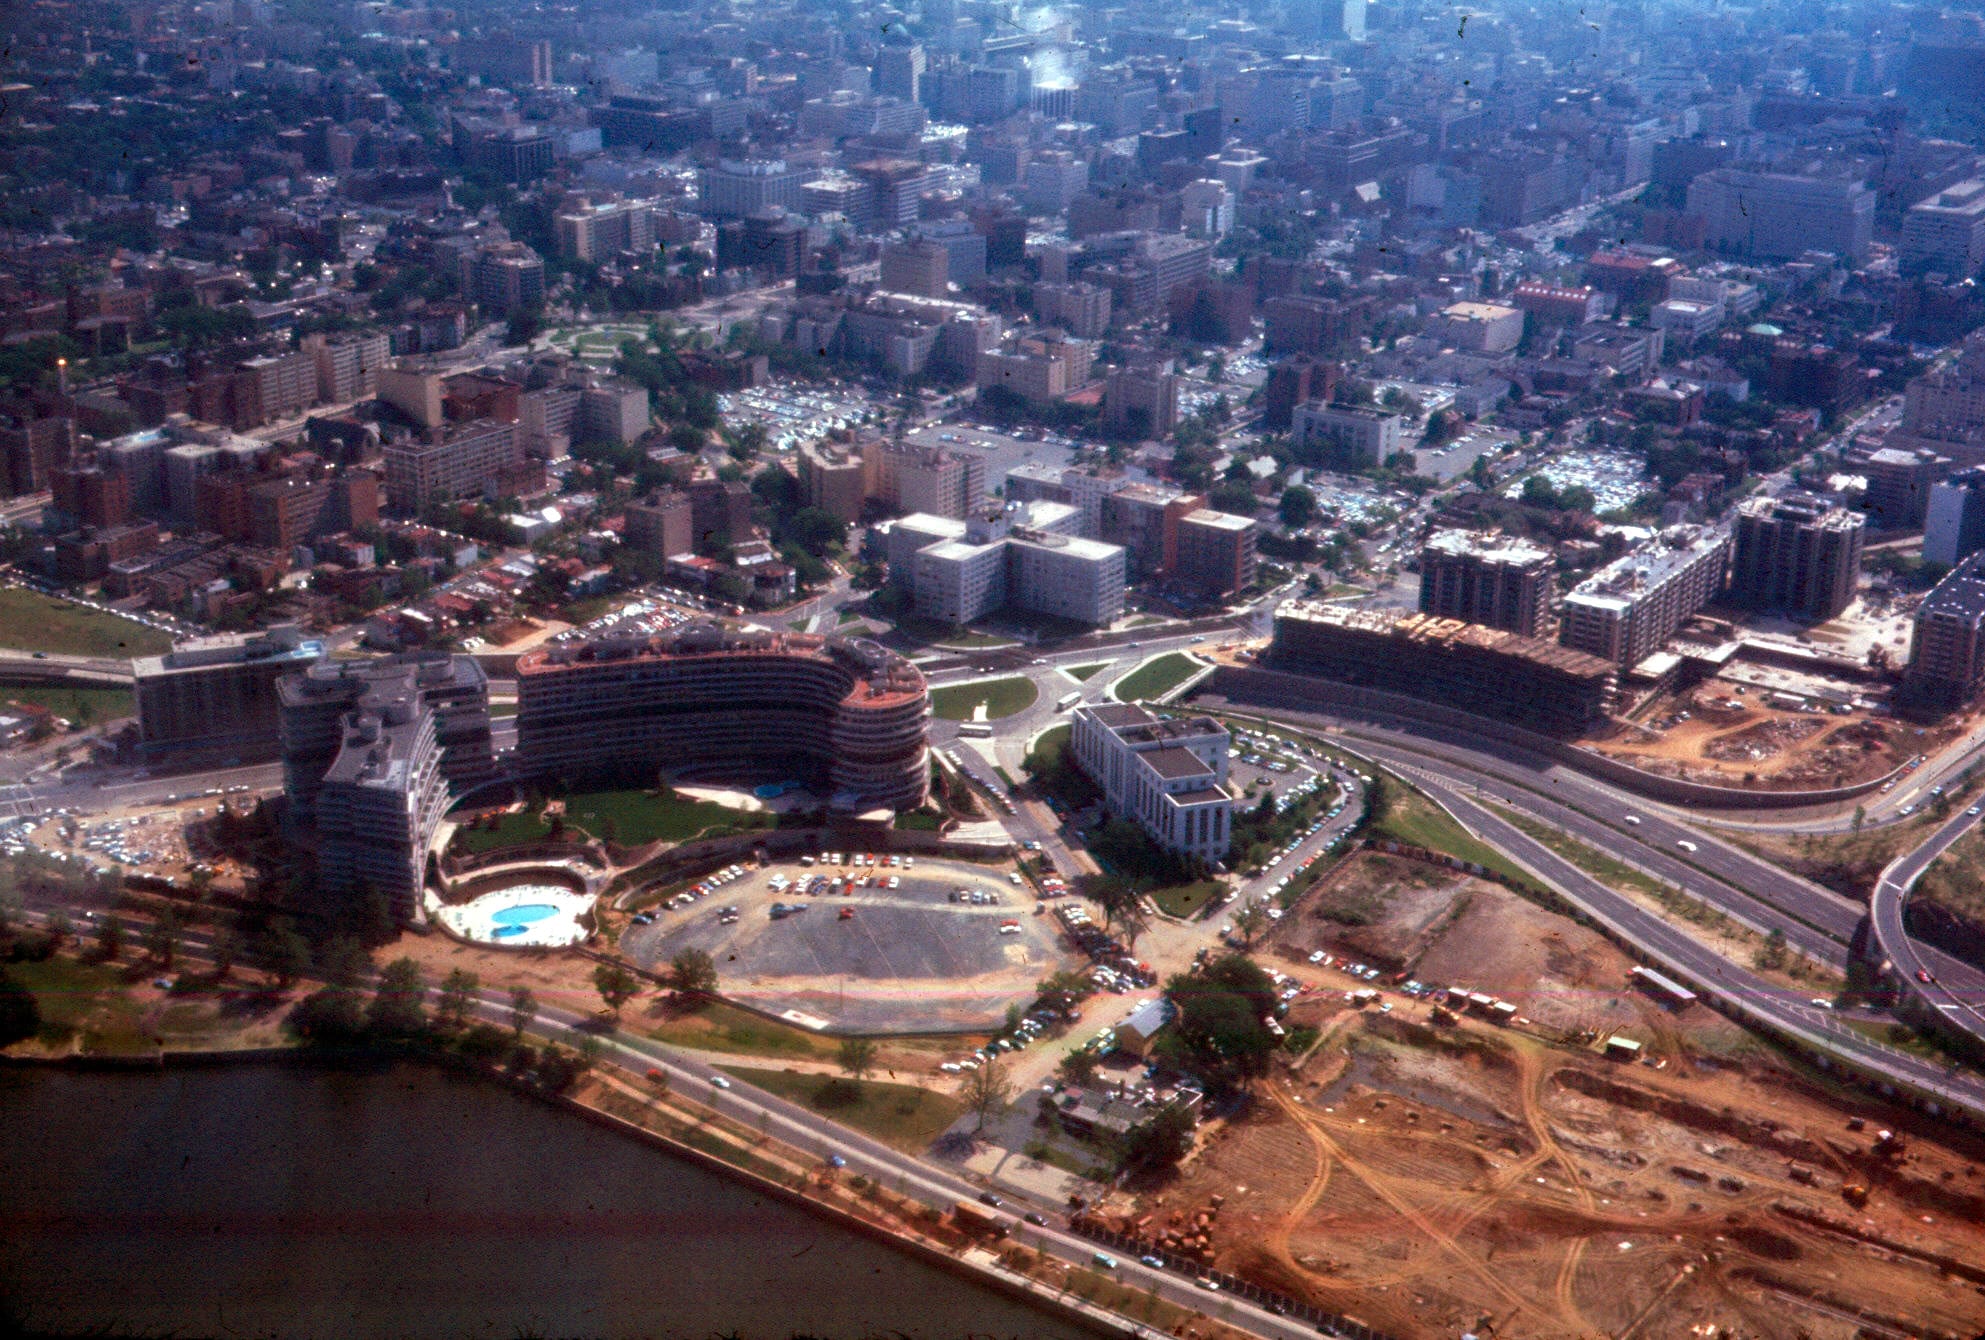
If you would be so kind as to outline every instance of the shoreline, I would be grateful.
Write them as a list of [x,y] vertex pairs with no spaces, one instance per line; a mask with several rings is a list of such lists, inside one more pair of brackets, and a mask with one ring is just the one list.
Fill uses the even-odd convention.
[[[1060,1293],[1046,1283],[1006,1270],[994,1259],[972,1260],[972,1254],[989,1255],[982,1246],[969,1247],[956,1256],[935,1244],[899,1232],[694,1145],[637,1124],[567,1094],[554,1094],[468,1063],[417,1051],[360,1047],[318,1050],[303,1045],[233,1049],[191,1049],[163,1051],[151,1056],[22,1056],[0,1053],[0,1067],[63,1069],[102,1072],[161,1072],[176,1068],[213,1068],[244,1064],[330,1065],[415,1063],[493,1083],[687,1162],[911,1257],[919,1262],[1044,1311],[1092,1335],[1110,1337],[1155,1337],[1170,1334]],[[1197,1313],[1210,1328],[1221,1323]]]

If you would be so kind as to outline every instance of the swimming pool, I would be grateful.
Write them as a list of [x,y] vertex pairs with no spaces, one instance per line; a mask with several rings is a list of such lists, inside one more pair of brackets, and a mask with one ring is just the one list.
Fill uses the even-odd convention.
[[582,919],[593,904],[593,895],[543,879],[526,877],[515,884],[484,893],[468,903],[438,908],[437,915],[445,926],[459,934],[480,942],[516,947],[550,948],[582,943],[589,933]]
[[494,912],[489,919],[497,926],[520,926],[559,914],[560,909],[552,904],[534,903],[506,907]]

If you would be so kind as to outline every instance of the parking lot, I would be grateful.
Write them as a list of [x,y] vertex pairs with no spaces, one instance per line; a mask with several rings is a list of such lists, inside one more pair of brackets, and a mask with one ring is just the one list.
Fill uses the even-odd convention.
[[631,926],[621,941],[624,952],[645,967],[662,972],[682,948],[702,948],[717,961],[721,994],[776,1014],[790,1010],[855,1032],[969,1031],[999,1024],[1009,1004],[1029,1000],[1036,982],[1069,961],[1052,920],[1039,914],[1032,886],[1016,886],[1009,866],[913,857],[914,865],[854,864],[855,852],[824,864],[786,861],[751,869],[700,897],[656,912],[652,924]]

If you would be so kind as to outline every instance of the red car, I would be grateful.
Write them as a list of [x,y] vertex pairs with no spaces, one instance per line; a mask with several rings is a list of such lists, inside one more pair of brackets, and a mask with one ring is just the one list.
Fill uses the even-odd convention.
[[1930,984],[1934,979],[1925,969],[1917,969],[1915,976],[1919,983]]
[[839,920],[845,920],[852,919],[856,913],[854,907],[844,906],[839,913]]

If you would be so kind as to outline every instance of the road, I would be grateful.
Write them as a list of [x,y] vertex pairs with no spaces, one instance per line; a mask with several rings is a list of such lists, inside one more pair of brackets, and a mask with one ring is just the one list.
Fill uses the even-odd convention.
[[1906,933],[1905,912],[1909,893],[1924,871],[1979,822],[1978,806],[1947,819],[1928,839],[1892,862],[1881,874],[1871,895],[1869,915],[1874,940],[1905,994],[1919,1007],[1922,1018],[1937,1021],[1945,1031],[1957,1031],[1976,1046],[1985,1047],[1985,994],[1979,991],[1964,968]]

